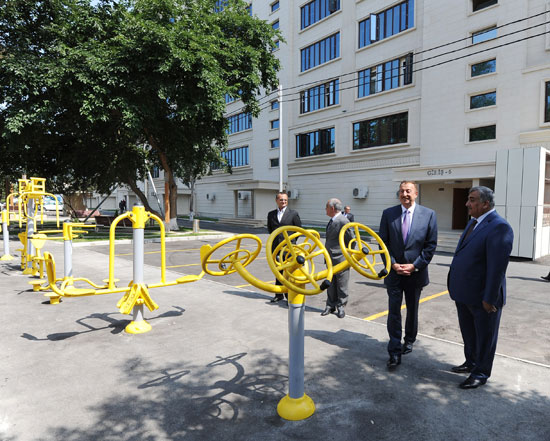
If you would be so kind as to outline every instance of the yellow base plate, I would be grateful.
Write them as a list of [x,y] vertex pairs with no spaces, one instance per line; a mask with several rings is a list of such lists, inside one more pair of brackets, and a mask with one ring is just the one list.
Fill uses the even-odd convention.
[[127,326],[125,329],[126,333],[137,334],[149,332],[152,328],[152,327],[147,321],[143,320],[141,321],[136,321],[138,322],[133,321],[129,324]]
[[303,420],[311,416],[315,411],[315,406],[313,400],[305,394],[300,399],[292,399],[288,394],[282,398],[278,404],[277,409],[278,414],[284,419],[294,421]]
[[13,260],[14,258],[14,257],[8,254],[6,254],[1,257],[0,256],[0,260],[4,261]]

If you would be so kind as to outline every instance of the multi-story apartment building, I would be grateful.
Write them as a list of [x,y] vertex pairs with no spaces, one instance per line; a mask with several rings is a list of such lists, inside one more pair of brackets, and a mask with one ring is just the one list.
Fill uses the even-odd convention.
[[[396,192],[401,179],[414,179],[420,186],[420,203],[436,210],[440,231],[458,234],[467,223],[466,198],[469,187],[482,184],[495,189],[497,208],[513,226],[516,236],[514,255],[533,258],[550,253],[550,173],[550,0],[261,0],[251,2],[252,13],[280,29],[284,38],[275,52],[281,61],[282,102],[276,92],[261,98],[263,110],[257,119],[243,113],[239,99],[226,104],[230,126],[228,157],[233,166],[233,174],[216,171],[202,178],[196,185],[196,212],[205,216],[264,220],[280,187],[291,192],[290,206],[298,210],[305,225],[326,223],[324,208],[328,197],[337,197],[352,207],[355,219],[377,230],[382,210],[398,203]],[[184,211],[188,191],[183,190],[180,208]]]

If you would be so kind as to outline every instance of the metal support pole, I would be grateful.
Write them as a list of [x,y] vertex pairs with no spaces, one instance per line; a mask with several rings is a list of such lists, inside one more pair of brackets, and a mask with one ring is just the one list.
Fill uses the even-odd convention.
[[26,227],[27,249],[27,253],[25,257],[25,266],[23,274],[28,275],[36,275],[37,271],[32,267],[32,259],[34,255],[35,251],[34,246],[31,241],[31,238],[34,233],[35,228],[34,221],[34,199],[30,198],[27,203],[27,220]]
[[9,244],[8,218],[9,214],[5,208],[2,212],[2,225],[3,239],[3,243],[4,255],[0,259],[5,261],[14,259],[14,257],[10,255]]
[[[73,277],[72,256],[72,239],[65,238],[64,241],[64,278],[67,279]],[[69,223],[71,221],[67,220],[65,222]]]
[[[137,211],[141,216],[140,220],[134,221],[133,228],[133,283],[132,290],[138,290],[147,289],[144,284],[144,232],[145,224],[143,220],[145,211],[142,203],[137,203],[132,211],[135,215]],[[148,332],[152,329],[151,325],[145,320],[143,315],[144,305],[142,300],[139,298],[133,308],[133,321],[125,328],[126,332],[136,334]]]
[[313,401],[309,396],[304,393],[304,334],[305,296],[289,290],[288,295],[288,302],[289,308],[288,312],[289,328],[289,393],[279,401],[277,408],[277,412],[282,418],[295,421],[305,419],[312,415],[315,411],[315,406]]
[[283,129],[283,114],[282,110],[283,104],[283,89],[280,83],[278,92],[279,112],[279,191],[282,192],[283,190],[284,168],[283,170],[284,163],[284,159],[283,134],[284,134]]

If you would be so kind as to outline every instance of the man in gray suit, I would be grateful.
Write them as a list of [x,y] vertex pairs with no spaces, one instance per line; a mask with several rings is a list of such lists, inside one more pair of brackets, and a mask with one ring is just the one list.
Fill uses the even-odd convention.
[[[433,257],[437,243],[437,226],[436,215],[434,211],[415,203],[418,193],[416,183],[412,181],[402,181],[399,188],[399,197],[401,204],[384,210],[380,224],[379,235],[388,248],[391,260],[391,269],[389,275],[383,280],[386,287],[389,301],[387,327],[390,339],[388,346],[389,359],[387,363],[388,368],[392,369],[401,363],[401,355],[411,352],[415,341],[418,329],[418,314],[419,300],[423,287],[429,284],[429,280],[427,267]],[[407,310],[404,344],[401,344],[402,330],[401,309],[404,293]]]
[[[335,265],[345,260],[339,242],[340,229],[350,221],[342,214],[342,204],[340,200],[333,198],[326,203],[326,214],[331,218],[326,228],[326,239],[325,246],[331,258],[332,265]],[[331,286],[327,289],[327,294],[326,309],[321,313],[322,317],[335,312],[339,318],[343,318],[346,314],[344,309],[348,299],[349,269],[333,275]],[[347,246],[352,238],[351,231],[349,228],[345,234],[345,245]]]

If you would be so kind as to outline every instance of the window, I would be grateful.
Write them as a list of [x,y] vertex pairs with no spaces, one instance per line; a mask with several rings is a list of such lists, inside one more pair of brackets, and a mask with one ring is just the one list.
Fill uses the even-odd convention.
[[339,80],[334,80],[327,83],[305,90],[300,93],[300,113],[302,114],[338,104],[339,100]]
[[496,38],[497,34],[496,26],[495,28],[493,25],[493,27],[472,33],[472,44],[476,44],[480,43]]
[[271,4],[271,12],[273,12],[279,9],[280,6],[279,1],[277,1]]
[[279,127],[279,119],[274,120],[270,121],[270,128],[273,129],[278,129]]
[[271,158],[270,161],[270,167],[274,168],[275,167],[279,167],[279,158]]
[[327,129],[323,129],[306,133],[300,134],[296,136],[296,157],[299,158],[314,156],[330,153],[334,153],[335,147],[334,128]]
[[496,59],[489,60],[474,64],[471,65],[471,77],[475,77],[495,72],[496,70]]
[[498,0],[472,0],[472,8],[474,12],[488,7],[498,3]]
[[280,144],[278,137],[277,139],[271,139],[270,142],[270,147],[273,148],[277,148],[281,145]]
[[369,45],[374,42],[384,39],[414,27],[414,0],[408,0],[382,11],[377,14],[372,14],[364,20],[359,23],[359,40],[358,47],[361,48]]
[[272,28],[275,30],[279,29],[279,20],[278,20],[273,23],[272,24]]
[[353,149],[355,150],[379,146],[403,143],[407,143],[408,117],[408,112],[397,114],[369,120],[362,121],[353,124]]
[[[221,157],[225,159],[227,165],[231,167],[238,167],[245,166],[249,164],[249,146],[243,146],[226,151],[221,153]],[[211,166],[212,169],[221,169],[222,165],[218,162],[219,163],[213,163]]]
[[278,100],[274,100],[270,102],[270,106],[271,110],[274,110],[279,109],[279,102]]
[[[412,53],[403,57],[386,62],[366,69],[358,72],[358,96],[359,98],[371,95],[380,92],[397,88],[412,83]],[[399,66],[403,66],[402,72]]]
[[474,109],[491,106],[496,105],[496,91],[492,91],[494,92],[490,92],[482,94],[470,96],[470,109]]
[[271,50],[273,51],[278,50],[280,46],[280,41],[278,40],[277,39],[274,43],[275,47],[275,48]]
[[228,117],[229,127],[228,125],[227,134],[231,134],[247,130],[252,128],[252,117],[250,113],[240,113],[240,114]]
[[301,50],[301,70],[302,72],[327,62],[340,56],[339,46],[340,38],[340,34],[336,33]]
[[496,139],[496,125],[488,125],[490,126],[485,126],[473,128],[469,128],[469,142],[474,142],[479,141]]
[[225,94],[225,103],[228,104],[236,100],[237,99],[232,97],[228,94]]
[[548,82],[545,82],[545,92],[544,111],[544,122],[550,122],[550,81],[546,81]]
[[337,11],[340,9],[340,0],[314,0],[301,7],[301,29],[304,29],[319,21]]
[[160,174],[159,167],[157,166],[153,166],[152,171],[152,178],[159,178]]

